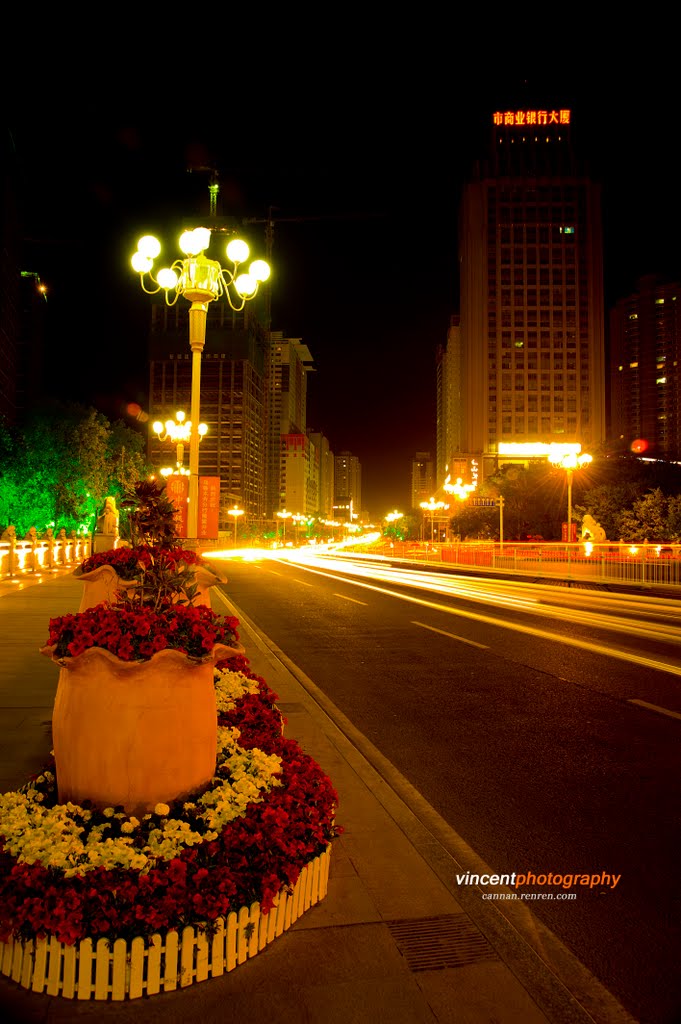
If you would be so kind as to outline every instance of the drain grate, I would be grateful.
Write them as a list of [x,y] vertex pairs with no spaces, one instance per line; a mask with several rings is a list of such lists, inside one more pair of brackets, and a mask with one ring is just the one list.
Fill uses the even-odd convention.
[[437,970],[460,967],[487,961],[498,961],[499,957],[481,932],[462,914],[451,914],[419,919],[409,919],[386,922],[394,941],[412,971]]

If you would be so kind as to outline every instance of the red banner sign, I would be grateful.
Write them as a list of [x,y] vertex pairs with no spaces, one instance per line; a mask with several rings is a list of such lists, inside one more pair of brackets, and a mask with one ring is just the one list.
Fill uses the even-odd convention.
[[179,536],[183,538],[187,537],[188,495],[188,477],[185,475],[171,475],[167,477],[166,492],[169,499],[175,504],[177,511],[177,527]]
[[198,511],[198,538],[203,539],[217,539],[219,522],[220,486],[220,477],[202,477],[199,480]]

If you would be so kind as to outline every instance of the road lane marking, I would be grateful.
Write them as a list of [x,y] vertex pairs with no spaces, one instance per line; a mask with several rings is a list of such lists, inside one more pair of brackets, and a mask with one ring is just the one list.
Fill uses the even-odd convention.
[[300,580],[296,579],[295,582],[299,583],[300,585],[304,585],[309,587],[313,587],[314,585],[305,581]]
[[673,718],[681,719],[681,713],[675,712],[645,701],[636,699],[629,699],[628,702],[646,708]]
[[332,595],[340,598],[360,605],[367,606],[367,602],[364,602],[347,596],[339,593],[335,593]]
[[[348,584],[379,593],[440,612],[470,619],[500,628],[573,647],[597,654],[675,675],[681,676],[681,666],[647,657],[613,647],[586,641],[490,616],[448,606],[418,598],[411,594],[403,594],[387,588],[354,580],[345,580]],[[304,571],[329,578],[337,578],[334,573],[325,572],[307,566],[297,565]]]
[[489,649],[488,645],[481,644],[476,642],[431,626],[423,623],[412,620],[412,624],[416,625],[456,640],[462,643],[482,649]]

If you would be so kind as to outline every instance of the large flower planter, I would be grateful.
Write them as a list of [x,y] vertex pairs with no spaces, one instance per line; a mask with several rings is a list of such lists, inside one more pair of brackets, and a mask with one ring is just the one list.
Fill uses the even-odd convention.
[[257,954],[283,933],[305,912],[324,898],[327,892],[331,846],[303,868],[292,891],[282,890],[269,913],[263,915],[257,902],[216,921],[211,936],[193,927],[153,935],[147,942],[139,936],[130,942],[86,939],[73,946],[64,945],[52,937],[35,940],[10,939],[0,945],[0,972],[30,991],[68,998],[121,1001],[170,991],[223,975]]
[[[77,657],[60,659],[61,668],[53,714],[53,739],[60,803],[82,804],[86,800],[102,807],[122,805],[128,814],[140,815],[152,810],[157,803],[180,798],[207,784],[214,775],[217,728],[215,706],[214,663],[244,652],[243,646],[229,647],[217,643],[208,659],[198,662],[175,650],[160,650],[148,661],[125,661],[100,648],[89,648]],[[53,657],[52,648],[46,647],[40,653]]]
[[[86,573],[77,570],[73,573],[84,585],[83,593],[78,611],[82,612],[104,602],[112,604],[117,603],[119,592],[133,591],[136,586],[134,582],[122,579],[111,565],[102,565]],[[197,591],[192,603],[195,606],[203,605],[211,607],[210,588],[226,580],[206,566],[202,565],[192,565],[193,579],[197,586]]]
[[117,601],[118,592],[124,587],[125,583],[110,565],[102,565],[87,573],[82,573],[77,569],[74,574],[84,585],[83,593],[78,611],[82,612],[101,603],[106,602],[113,604]]

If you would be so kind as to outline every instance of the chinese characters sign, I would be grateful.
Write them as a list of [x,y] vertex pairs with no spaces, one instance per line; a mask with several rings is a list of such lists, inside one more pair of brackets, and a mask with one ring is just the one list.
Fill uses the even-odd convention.
[[188,477],[185,475],[176,475],[174,474],[167,477],[166,490],[167,497],[175,504],[177,510],[176,519],[178,533],[180,537],[187,537],[187,509],[188,487]]
[[493,125],[498,126],[523,127],[539,127],[551,125],[570,125],[571,110],[517,110],[515,111],[497,111],[493,113]]
[[220,495],[220,477],[208,477],[200,476],[199,481],[198,510],[198,538],[203,539],[213,539],[218,537],[218,527]]

